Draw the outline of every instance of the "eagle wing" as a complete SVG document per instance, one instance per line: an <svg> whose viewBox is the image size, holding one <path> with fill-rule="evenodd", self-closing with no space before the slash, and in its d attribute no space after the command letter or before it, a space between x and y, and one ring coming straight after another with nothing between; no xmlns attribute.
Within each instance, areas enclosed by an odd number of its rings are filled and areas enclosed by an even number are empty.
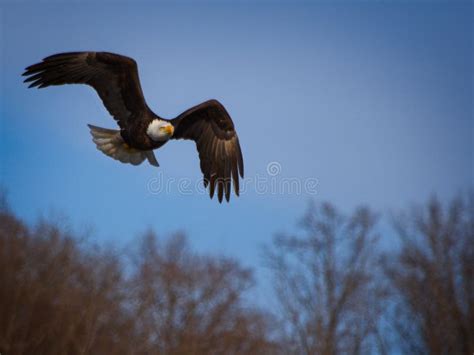
<svg viewBox="0 0 474 355"><path fill-rule="evenodd" d="M86 84L91 86L96 90L108 112L114 117L120 127L124 128L129 120L142 114L150 111L145 101L139 79L136 61L131 58L107 52L72 52L57 54L44 58L42 62L29 66L22 75L27 77L24 82L30 82L29 87L43 88L52 85L75 84Z"/></svg>
<svg viewBox="0 0 474 355"><path fill-rule="evenodd" d="M244 168L241 150L237 134L234 127L233 121L223 106L216 100L211 100L200 104L186 111L171 121L175 128L173 139L187 139L194 140L200 157L200 165L204 178L204 187L210 186L210 197L212 198L217 187L218 202L222 202L223 194L229 202L231 186L231 180L233 180L234 191L238 197L239 193L239 174L243 179L244 173Z"/></svg>

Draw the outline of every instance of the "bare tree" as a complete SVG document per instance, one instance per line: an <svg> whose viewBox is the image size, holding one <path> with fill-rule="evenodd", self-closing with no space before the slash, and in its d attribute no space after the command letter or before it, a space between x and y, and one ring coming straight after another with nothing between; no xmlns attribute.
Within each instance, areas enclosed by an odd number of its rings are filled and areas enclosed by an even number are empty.
<svg viewBox="0 0 474 355"><path fill-rule="evenodd" d="M15 217L0 194L0 352L7 354L216 354L353 354L386 352L387 345L380 329L382 316L390 321L407 353L433 354L470 353L474 352L474 197L456 200L447 208L434 199L427 206L399 218L395 226L402 244L384 256L381 269L375 227L377 218L368 208L357 208L351 216L344 216L328 203L310 207L302 222L302 231L296 235L279 235L266 250L266 262L274 277L275 297L279 306L278 321L246 300L247 291L254 285L251 271L232 259L198 254L192 251L184 236L178 234L159 242L153 232L146 234L132 251L118 255L105 248L82 242L74 234L52 222L44 221L32 228Z"/></svg>
<svg viewBox="0 0 474 355"><path fill-rule="evenodd" d="M244 302L243 295L253 284L251 271L243 268L235 261L225 258L203 256L191 252L183 236L176 236L161 245L152 233L143 239L133 264L124 259L125 252L120 256L100 247L84 243L65 229L52 222L42 222L36 227L30 227L18 220L3 203L0 209L0 353L9 355L22 354L276 354L276 348L269 336L269 318L265 313Z"/></svg>
<svg viewBox="0 0 474 355"><path fill-rule="evenodd" d="M326 203L318 207L311 205L302 223L303 233L297 236L281 235L275 238L272 246L266 250L266 260L274 276L275 289L284 325L289 352L297 354L356 354L369 353L378 339L382 352L384 343L378 336L377 323L382 310L380 301L383 295L377 285L376 276L376 236L374 232L376 217L366 208L358 208L351 217L344 217L331 205Z"/></svg>
<svg viewBox="0 0 474 355"><path fill-rule="evenodd" d="M0 352L7 354L88 354L92 352L117 354L127 353L125 330L131 323L122 308L121 269L115 256L101 251L83 250L72 236L54 224L44 222L35 228L29 228L4 209L0 214L0 296Z"/></svg>
<svg viewBox="0 0 474 355"><path fill-rule="evenodd" d="M251 287L253 283L250 271L242 268L237 262L224 258L207 257L194 254L190 251L185 238L181 235L177 235L161 246L152 232L143 239L139 252L136 256L135 273L131 280L132 299L136 301L135 310L138 322L136 331L140 334L139 339L147 339L136 347L140 352L147 353L151 351L161 354L256 354L275 353L275 347L268 339L268 320L264 313L248 307L243 301L244 292Z"/></svg>
<svg viewBox="0 0 474 355"><path fill-rule="evenodd" d="M474 194L468 197L455 199L450 205L445 207L434 197L424 208L418 208L409 214L400 216L397 220L395 226L401 242L401 248L392 258L387 258L386 273L391 283L395 302L395 311L392 317L394 325L404 349L412 353L429 354L474 354Z"/></svg>

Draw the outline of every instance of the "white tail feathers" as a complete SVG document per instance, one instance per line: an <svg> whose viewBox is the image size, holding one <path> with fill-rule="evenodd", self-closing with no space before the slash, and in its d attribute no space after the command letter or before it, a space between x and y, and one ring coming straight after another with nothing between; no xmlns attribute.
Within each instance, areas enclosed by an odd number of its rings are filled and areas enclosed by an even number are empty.
<svg viewBox="0 0 474 355"><path fill-rule="evenodd" d="M105 154L123 163L129 163L133 165L140 165L146 158L152 166L158 166L159 165L154 155L153 151L143 151L132 148L126 144L120 134L120 131L116 130L107 129L91 125L88 125L94 142L99 150Z"/></svg>

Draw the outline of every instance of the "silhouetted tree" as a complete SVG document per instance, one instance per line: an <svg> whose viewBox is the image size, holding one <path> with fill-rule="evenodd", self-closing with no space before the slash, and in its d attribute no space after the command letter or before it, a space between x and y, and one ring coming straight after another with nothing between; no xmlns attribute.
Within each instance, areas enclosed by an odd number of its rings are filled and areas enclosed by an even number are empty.
<svg viewBox="0 0 474 355"><path fill-rule="evenodd" d="M407 352L423 354L474 354L474 194L468 197L455 199L449 206L444 206L434 197L425 207L415 209L411 213L400 216L396 222L396 230L401 242L401 249L388 259L385 268L388 279L391 283L395 305L395 310L392 316L393 324L399 336L400 342Z"/></svg>
<svg viewBox="0 0 474 355"><path fill-rule="evenodd" d="M344 217L331 205L326 203L318 207L311 205L302 223L303 233L297 236L281 235L275 238L273 244L266 252L266 260L274 276L275 291L284 324L285 338L288 353L301 354L367 354L378 345L380 352L384 351L384 344L377 331L378 318L383 311L381 301L383 294L377 285L376 264L376 236L374 230L376 216L366 208L359 208L349 217Z"/></svg>

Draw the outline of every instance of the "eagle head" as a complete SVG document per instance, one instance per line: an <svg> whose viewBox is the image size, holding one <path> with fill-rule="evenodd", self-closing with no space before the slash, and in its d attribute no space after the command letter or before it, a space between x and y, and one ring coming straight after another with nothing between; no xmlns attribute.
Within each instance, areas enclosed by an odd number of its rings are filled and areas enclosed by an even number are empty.
<svg viewBox="0 0 474 355"><path fill-rule="evenodd" d="M157 141L166 141L170 139L174 132L174 126L166 120L155 119L148 125L146 133L152 140Z"/></svg>

